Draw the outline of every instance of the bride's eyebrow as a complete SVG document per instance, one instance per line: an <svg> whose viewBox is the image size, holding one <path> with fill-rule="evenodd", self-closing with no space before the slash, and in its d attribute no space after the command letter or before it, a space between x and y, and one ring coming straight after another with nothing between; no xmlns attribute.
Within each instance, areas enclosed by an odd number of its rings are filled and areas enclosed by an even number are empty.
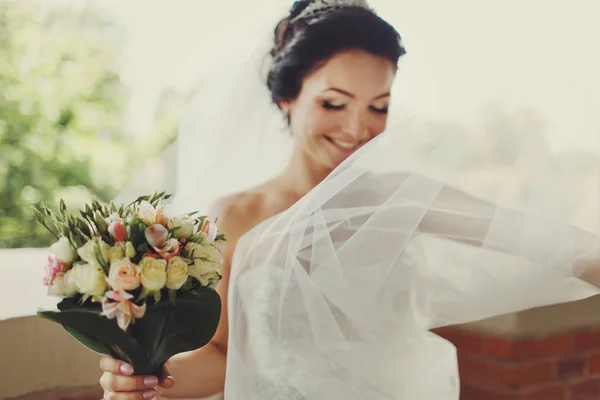
<svg viewBox="0 0 600 400"><path fill-rule="evenodd" d="M341 94L351 98L355 98L356 96L353 94L349 92L339 88L333 87L331 87L323 91L324 92L333 91Z"/></svg>
<svg viewBox="0 0 600 400"><path fill-rule="evenodd" d="M332 91L336 92L351 98L357 97L353 94L349 92L339 88L335 87L331 87L327 89L322 92ZM377 100L391 96L391 92L386 92L386 93L379 95L374 98L374 100Z"/></svg>

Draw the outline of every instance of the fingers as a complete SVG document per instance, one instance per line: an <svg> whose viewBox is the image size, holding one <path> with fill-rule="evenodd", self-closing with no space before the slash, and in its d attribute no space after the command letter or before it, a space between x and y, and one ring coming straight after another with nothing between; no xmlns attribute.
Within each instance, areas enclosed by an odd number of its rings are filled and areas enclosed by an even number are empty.
<svg viewBox="0 0 600 400"><path fill-rule="evenodd" d="M164 389L169 389L173 387L175 382L170 376L160 381L157 377L149 376L133 376L134 371L132 366L122 361L113 358L109 356L103 356L100 362L100 368L105 372L100 379L100 386L105 390L104 400L143 400L154 399L159 395L155 388L159 386Z"/></svg>
<svg viewBox="0 0 600 400"><path fill-rule="evenodd" d="M111 390L115 392L126 392L137 391L156 387L158 384L158 378L147 376L140 376L132 377L117 375L110 373L104 373L100 380L100 384L105 391Z"/></svg>
<svg viewBox="0 0 600 400"><path fill-rule="evenodd" d="M142 392L133 392L125 393L111 392L105 393L103 400L146 400L155 399L158 393L154 390L149 390Z"/></svg>
<svg viewBox="0 0 600 400"><path fill-rule="evenodd" d="M105 372L113 374L129 376L133 375L134 371L132 366L124 362L105 355L101 358L100 363L100 368Z"/></svg>
<svg viewBox="0 0 600 400"><path fill-rule="evenodd" d="M170 389L174 387L175 383L174 379L171 377L169 376L160 381L158 385L163 389Z"/></svg>

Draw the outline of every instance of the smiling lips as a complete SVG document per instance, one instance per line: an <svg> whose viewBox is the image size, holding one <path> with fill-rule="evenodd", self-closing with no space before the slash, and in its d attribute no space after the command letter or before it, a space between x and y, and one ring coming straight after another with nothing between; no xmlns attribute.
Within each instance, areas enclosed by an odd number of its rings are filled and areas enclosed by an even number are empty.
<svg viewBox="0 0 600 400"><path fill-rule="evenodd" d="M351 152L358 148L363 142L362 140L360 141L348 141L340 139L335 139L328 136L325 136L327 140L339 149L344 152Z"/></svg>

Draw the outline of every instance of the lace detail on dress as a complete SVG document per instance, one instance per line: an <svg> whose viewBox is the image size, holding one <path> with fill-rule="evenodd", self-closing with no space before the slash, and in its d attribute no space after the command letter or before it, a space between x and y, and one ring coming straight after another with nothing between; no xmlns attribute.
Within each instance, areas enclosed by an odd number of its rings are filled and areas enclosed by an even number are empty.
<svg viewBox="0 0 600 400"><path fill-rule="evenodd" d="M281 400L317 400L334 397L340 400L387 400L391 399L448 400L458 399L455 376L454 352L452 346L436 337L426 336L418 329L417 321L407 312L408 292L401 293L394 288L385 288L378 296L378 303L362 309L372 311L357 318L349 317L347 297L333 291L333 287L321 286L317 271L311 277L315 286L315 293L306 293L306 287L297 283L308 276L302 271L292 271L290 279L286 281L283 269L264 265L243 271L234 279L234 293L230 298L235 299L237 318L230 328L235 330L230 341L230 351L238 353L228 361L241 364L228 371L228 379L237 384L245 382L244 400L264 399ZM437 386L435 397L424 397L430 390L431 381L419 383L417 378L430 375L415 372L422 360L431 360L430 353L432 340L437 341L436 350L438 356L445 353L451 361L450 369L439 373L445 383ZM314 333L324 324L335 324L339 335L318 343L315 338L325 337ZM330 315L311 315L307 303L320 300L328 303ZM232 397L226 392L228 400L238 400L237 396ZM281 287L285 287L285 297L281 297ZM353 297L360 300L358 291Z"/></svg>

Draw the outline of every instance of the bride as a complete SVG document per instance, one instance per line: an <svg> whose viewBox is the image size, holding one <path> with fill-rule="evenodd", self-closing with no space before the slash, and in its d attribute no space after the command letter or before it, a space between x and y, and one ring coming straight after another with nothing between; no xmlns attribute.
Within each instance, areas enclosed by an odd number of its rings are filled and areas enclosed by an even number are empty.
<svg viewBox="0 0 600 400"><path fill-rule="evenodd" d="M398 32L360 0L299 0L274 30L265 91L251 74L243 74L243 80L229 78L222 95L232 104L245 105L251 113L237 116L234 106L219 121L228 125L209 126L220 97L204 98L192 119L201 123L203 131L217 132L199 156L192 128L180 139L188 186L180 181L179 206L185 208L231 187L214 188L210 186L189 188L190 173L198 171L192 160L210 157L215 144L236 144L241 158L259 138L246 138L231 126L262 126L263 144L279 150L248 160L246 171L263 162L272 166L259 172L237 171L243 177L270 177L265 181L221 198L212 209L229 241L224 251L223 279L217 287L224 304L219 329L210 343L200 350L178 355L166 364L171 377L160 382L154 377L134 377L132 366L104 356L100 382L107 400L151 399L159 395L169 398L200 398L225 392L228 400L279 399L384 399L457 400L459 395L456 355L451 344L429 332L433 329L533 307L580 299L597 294L599 238L573 224L556 189L560 179L546 171L555 166L551 153L535 138L514 150L516 163L526 160L532 167L526 178L507 169L508 185L518 185L518 179L535 183L526 194L509 198L501 180L493 183L501 188L490 195L476 192L475 177L462 174L467 148L449 128L433 147L411 146L428 133L388 127L388 112L398 61L406 53ZM263 93L267 93L284 118L290 136L258 121ZM286 155L283 169L277 170L275 157ZM253 96L242 98L241 87L248 87ZM283 144L289 136L294 144L288 152ZM257 183L237 176L235 182ZM211 82L217 88L224 82Z"/></svg>

